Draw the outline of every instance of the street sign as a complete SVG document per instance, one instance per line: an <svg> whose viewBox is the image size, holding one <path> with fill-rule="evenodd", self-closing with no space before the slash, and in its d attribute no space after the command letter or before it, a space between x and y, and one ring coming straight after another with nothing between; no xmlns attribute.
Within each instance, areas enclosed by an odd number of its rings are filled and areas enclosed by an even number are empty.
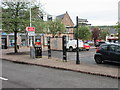
<svg viewBox="0 0 120 90"><path fill-rule="evenodd" d="M35 32L28 32L28 36L35 36Z"/></svg>
<svg viewBox="0 0 120 90"><path fill-rule="evenodd" d="M88 22L87 19L78 19L78 22Z"/></svg>
<svg viewBox="0 0 120 90"><path fill-rule="evenodd" d="M35 27L26 27L26 30L28 34L28 36L35 36Z"/></svg>
<svg viewBox="0 0 120 90"><path fill-rule="evenodd" d="M26 31L33 31L31 32L35 31L35 27L26 27Z"/></svg>

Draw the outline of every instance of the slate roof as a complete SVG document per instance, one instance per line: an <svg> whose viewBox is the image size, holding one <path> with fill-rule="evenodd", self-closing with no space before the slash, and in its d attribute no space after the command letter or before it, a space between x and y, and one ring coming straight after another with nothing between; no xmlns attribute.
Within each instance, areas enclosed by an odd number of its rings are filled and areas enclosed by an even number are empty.
<svg viewBox="0 0 120 90"><path fill-rule="evenodd" d="M69 19L70 19L74 26L74 24L72 20L66 10L66 13L56 16L56 18L62 21L65 15L67 14Z"/></svg>
<svg viewBox="0 0 120 90"><path fill-rule="evenodd" d="M55 18L62 20L63 19L65 14L60 14L62 15L59 15Z"/></svg>

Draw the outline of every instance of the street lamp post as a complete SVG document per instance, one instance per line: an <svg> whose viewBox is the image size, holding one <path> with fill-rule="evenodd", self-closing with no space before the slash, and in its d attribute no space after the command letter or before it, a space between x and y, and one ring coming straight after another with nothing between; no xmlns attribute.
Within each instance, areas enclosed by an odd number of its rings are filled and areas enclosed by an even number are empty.
<svg viewBox="0 0 120 90"><path fill-rule="evenodd" d="M30 2L30 28L31 26L31 0Z"/></svg>
<svg viewBox="0 0 120 90"><path fill-rule="evenodd" d="M76 22L77 26L76 24L77 36L77 53L76 60L76 64L80 64L79 56L79 52L78 43L78 15L76 18Z"/></svg>
<svg viewBox="0 0 120 90"><path fill-rule="evenodd" d="M77 36L77 48L76 52L77 50L76 54L77 52L76 56L77 54L76 59L76 64L80 64L79 55L79 50L78 43L79 45L78 38L78 32L79 34L78 27L79 23L84 22L84 23L89 21L86 20L88 19L79 19L77 15L76 20L76 24ZM88 25L92 25L90 24L88 24ZM82 25L82 24L81 23L81 25ZM86 25L87 25L87 24L86 24Z"/></svg>
<svg viewBox="0 0 120 90"><path fill-rule="evenodd" d="M30 2L30 28L31 26L31 0ZM30 45L32 48L32 35L30 41Z"/></svg>

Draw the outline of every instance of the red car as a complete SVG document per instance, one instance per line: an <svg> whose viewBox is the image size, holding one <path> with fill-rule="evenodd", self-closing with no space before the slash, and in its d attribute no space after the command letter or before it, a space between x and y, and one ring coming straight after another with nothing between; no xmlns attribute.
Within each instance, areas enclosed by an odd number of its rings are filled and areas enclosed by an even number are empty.
<svg viewBox="0 0 120 90"><path fill-rule="evenodd" d="M91 46L87 43L84 43L84 49L88 51L89 51L90 47Z"/></svg>

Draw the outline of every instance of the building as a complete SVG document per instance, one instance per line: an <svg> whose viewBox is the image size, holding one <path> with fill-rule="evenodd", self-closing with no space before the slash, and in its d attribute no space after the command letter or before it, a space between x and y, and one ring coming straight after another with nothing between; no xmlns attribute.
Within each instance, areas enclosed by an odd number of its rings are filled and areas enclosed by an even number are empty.
<svg viewBox="0 0 120 90"><path fill-rule="evenodd" d="M65 26L66 27L74 27L74 24L67 11L66 13L59 15L55 18L59 19ZM65 34L68 38L69 39L74 39L74 28L66 28ZM62 33L61 36L63 35Z"/></svg>
<svg viewBox="0 0 120 90"><path fill-rule="evenodd" d="M0 48L1 50L2 42L2 29L0 29Z"/></svg>
<svg viewBox="0 0 120 90"><path fill-rule="evenodd" d="M74 27L74 24L67 11L66 13L56 16L56 19L55 16L50 15L46 16L48 17L47 20L53 20L58 19L65 25L66 29L65 33L59 34L54 37L62 37L64 34L67 38L67 40L70 39L74 39L74 28L66 28L69 27ZM44 34L41 38L43 45L44 46L48 45L47 44L47 39L48 37L52 37L52 34Z"/></svg>
<svg viewBox="0 0 120 90"><path fill-rule="evenodd" d="M33 35L35 36L29 36L25 33L18 33L17 36L18 40L17 38L17 44L19 44L21 46L29 46L31 41L32 43L33 41L33 43L39 40L43 46L46 46L47 44L47 39L48 37L52 37L52 34L43 34L43 33L38 35L38 34ZM56 17L52 15L46 15L43 17L44 21L55 20L56 18L60 20L65 26L66 27L70 27L74 27L74 24L68 13L67 12L61 15L56 16ZM2 43L4 47L5 45L5 49L7 47L13 47L14 45L14 33L12 33L8 34L3 32L2 35ZM65 33L63 33L55 36L58 37L58 36L61 37L64 35L66 35L67 39L74 39L74 33L73 29L74 30L73 28L68 28L70 29L66 28L66 29ZM32 42L31 40L32 38Z"/></svg>
<svg viewBox="0 0 120 90"><path fill-rule="evenodd" d="M120 24L120 0L118 3L118 21Z"/></svg>
<svg viewBox="0 0 120 90"><path fill-rule="evenodd" d="M119 40L119 31L118 31L114 28L109 30L110 35L108 36L106 36L106 41L113 42L118 42ZM120 0L118 3L118 23L120 23Z"/></svg>

